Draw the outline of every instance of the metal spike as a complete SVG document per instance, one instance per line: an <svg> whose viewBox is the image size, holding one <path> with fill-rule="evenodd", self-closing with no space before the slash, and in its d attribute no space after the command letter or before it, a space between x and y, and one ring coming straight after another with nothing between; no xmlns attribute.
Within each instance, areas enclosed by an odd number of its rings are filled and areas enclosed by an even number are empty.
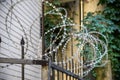
<svg viewBox="0 0 120 80"><path fill-rule="evenodd" d="M25 43L23 36L21 40L21 45L24 45Z"/></svg>
<svg viewBox="0 0 120 80"><path fill-rule="evenodd" d="M0 38L0 44L2 41L1 36Z"/></svg>

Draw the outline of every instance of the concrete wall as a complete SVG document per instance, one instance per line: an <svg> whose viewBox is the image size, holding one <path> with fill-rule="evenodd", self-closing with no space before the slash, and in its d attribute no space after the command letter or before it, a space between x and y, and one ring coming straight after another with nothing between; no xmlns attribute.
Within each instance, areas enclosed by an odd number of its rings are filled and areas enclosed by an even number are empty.
<svg viewBox="0 0 120 80"><path fill-rule="evenodd" d="M106 65L101 67L97 67L96 70L97 75L96 80L112 80L112 76L111 65L111 61L110 60L106 60L104 61L108 63ZM104 7L103 5L98 5L100 6L97 5L99 1L100 0L85 0L84 5L84 16L89 12L95 12L102 11Z"/></svg>
<svg viewBox="0 0 120 80"><path fill-rule="evenodd" d="M100 6L97 5L99 1L100 0L85 0L84 3L84 16L89 12L91 12L102 11L104 7L105 6L99 5Z"/></svg>

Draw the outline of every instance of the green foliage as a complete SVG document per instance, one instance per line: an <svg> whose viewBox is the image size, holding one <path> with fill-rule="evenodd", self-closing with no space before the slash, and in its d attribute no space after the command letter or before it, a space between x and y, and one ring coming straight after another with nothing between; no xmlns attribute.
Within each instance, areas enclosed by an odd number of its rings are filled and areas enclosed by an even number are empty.
<svg viewBox="0 0 120 80"><path fill-rule="evenodd" d="M63 38L59 36L65 35L64 34L64 28L63 27L59 27L62 25L63 25L63 20L62 20L60 15L52 14L47 14L46 16L45 14L44 21L44 27L45 27L44 31L47 32L49 30L54 29L52 28L56 28L54 30L50 31L49 33L45 35L45 48L48 48L50 45L51 41L54 41L54 44L53 42L54 46L58 45L58 42L59 44L62 39ZM50 6L46 4L45 7L44 13L49 12L49 11L53 10L53 7ZM57 7L59 7L61 4L59 0L53 0L51 3ZM67 29L66 32L67 33L71 31L71 27L70 26L66 26ZM65 12L61 10L60 13L62 14L66 13ZM68 20L67 18L66 23L70 21ZM58 28L57 28L54 27L59 26ZM59 37L59 39L55 39L58 38ZM58 13L57 11L56 13ZM64 17L63 15L62 17Z"/></svg>
<svg viewBox="0 0 120 80"><path fill-rule="evenodd" d="M112 62L112 63L113 79L116 80L120 79L120 60L119 62L120 54L120 34L119 36L120 32L120 15L119 17L120 13L120 0L100 0L98 4L99 6L99 4L106 5L102 13L103 14L99 14L95 15L94 13L87 13L89 14L85 17L84 22L84 24L90 29L88 30L93 30L98 31L102 33L107 36L109 43L108 49L109 57L109 58Z"/></svg>
<svg viewBox="0 0 120 80"><path fill-rule="evenodd" d="M55 27L56 25L60 24L61 20L59 15L49 14L45 16L44 19L44 27L45 27L44 31L46 32L51 29ZM45 48L48 48L51 42L50 43L51 39L54 39L57 34L58 31L55 31L53 35L53 33L49 33L46 35L45 36ZM52 8L54 7L48 6L50 5L45 4L45 8L44 13L48 12L54 9ZM50 0L50 2L54 5L59 6L60 5L59 0L55 0L51 2Z"/></svg>
<svg viewBox="0 0 120 80"><path fill-rule="evenodd" d="M84 19L84 25L88 27L89 30L93 30L98 31L107 36L107 38L109 42L108 45L109 43L108 50L109 58L112 62L112 66L113 76L114 80L116 80L120 79L120 60L119 62L120 54L120 34L119 36L120 32L120 0L99 0L98 6L99 4L106 5L102 13L103 14L97 13L98 14L94 13L88 13L88 14ZM62 20L60 20L59 16L55 16L47 15L45 18L44 25L45 23L45 31L49 30L51 28L55 27L56 24L60 24L58 23ZM48 35L45 40L46 40L46 45L49 44L50 38L50 36ZM59 6L60 4L59 0L54 0L53 4L54 4ZM49 6L46 11L51 9ZM56 36L54 33L53 38ZM57 33L59 31L55 31L57 35ZM61 34L62 36L62 33Z"/></svg>
<svg viewBox="0 0 120 80"><path fill-rule="evenodd" d="M115 25L116 24L120 25L120 23L116 23L119 21L120 21L120 15L119 17L120 13L120 0L100 0L99 3L99 4L106 5L106 7L104 9L103 13L106 17L107 18L113 21L114 23L115 21Z"/></svg>
<svg viewBox="0 0 120 80"><path fill-rule="evenodd" d="M55 0L53 1L54 5L60 5L60 0Z"/></svg>
<svg viewBox="0 0 120 80"><path fill-rule="evenodd" d="M62 24L61 23L61 21L60 16L54 15L48 15L46 16L45 16L44 20L45 32L46 32L51 29L52 29L58 25ZM48 48L49 47L51 42L49 41L53 41L56 37L58 34L58 33L61 29L62 28L58 28L56 29L53 31L52 31L46 35L45 36L45 47ZM57 45L58 45L58 44L61 39L61 38L54 43ZM62 35L63 35L63 31L61 31L59 35L59 36Z"/></svg>
<svg viewBox="0 0 120 80"><path fill-rule="evenodd" d="M105 15L105 18L112 20L113 23L118 26L117 30L113 30L115 31L110 35L111 37L110 38L111 40L109 46L110 44L109 54L110 52L110 58L112 61L113 76L114 80L116 80L120 79L120 75L119 77L120 73L120 60L119 62L120 54L120 34L119 36L120 32L120 15L119 17L120 13L120 0L99 0L99 4L106 5L103 12L103 15Z"/></svg>
<svg viewBox="0 0 120 80"><path fill-rule="evenodd" d="M106 35L113 33L114 31L115 29L116 31L117 27L111 20L105 19L105 16L101 14L94 15L96 14L93 13L88 13L86 17L84 19L84 25L87 26L87 27L89 30L98 31Z"/></svg>

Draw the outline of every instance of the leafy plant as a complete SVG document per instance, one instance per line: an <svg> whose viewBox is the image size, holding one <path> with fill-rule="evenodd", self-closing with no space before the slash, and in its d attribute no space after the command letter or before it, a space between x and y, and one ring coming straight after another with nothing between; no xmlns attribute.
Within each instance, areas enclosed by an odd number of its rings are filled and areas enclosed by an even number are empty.
<svg viewBox="0 0 120 80"><path fill-rule="evenodd" d="M112 67L113 75L113 79L116 80L120 79L120 75L119 77L120 73L120 60L119 62L120 54L120 34L119 36L120 32L120 15L119 17L120 13L120 0L99 0L99 4L106 5L103 11L103 15L105 15L105 19L106 18L110 20L116 25L119 27L115 28L117 29L113 31L110 36L110 41L109 46L110 46L109 50L110 58L112 62Z"/></svg>
<svg viewBox="0 0 120 80"><path fill-rule="evenodd" d="M110 20L106 19L104 15L100 14L95 15L95 13L90 13L90 11L84 19L84 24L89 30L98 31L103 34L107 35L112 33L113 31L117 29L117 26Z"/></svg>
<svg viewBox="0 0 120 80"><path fill-rule="evenodd" d="M64 14L65 14L64 8L63 10L61 7L61 10L59 6L61 5L59 0L54 0L49 4L45 5L45 12L44 13L46 13L46 12L51 13L46 15L45 14L44 21L45 32L49 32L46 34L45 35L45 48L49 48L48 51L50 48L50 44L52 44L52 48L54 45L54 47L58 45L61 41L63 37L64 33L64 29L68 29L66 30L65 30L67 36L67 33L69 33L71 31L71 27L69 26L63 26L65 21L65 25L66 24L70 23L70 20L67 18L66 18ZM64 44L65 41L63 41L61 45ZM55 6L50 6L50 4L53 5ZM56 6L56 11L55 9ZM65 37L67 38L68 36Z"/></svg>
<svg viewBox="0 0 120 80"><path fill-rule="evenodd" d="M88 27L89 30L93 30L98 31L107 36L107 38L109 42L108 45L109 43L108 50L109 58L112 62L112 66L113 76L114 80L116 80L120 79L120 60L119 62L120 54L120 34L119 36L120 32L120 15L119 17L120 13L120 0L99 0L98 6L99 4L106 5L102 13L88 13L87 15L84 19L84 25ZM45 30L50 30L48 29L52 28L57 24L58 24L60 20L59 21L59 16L55 16L47 15L47 17L45 17L45 22L44 20L45 26ZM60 3L59 0L54 0L54 4L58 5L59 7ZM50 38L49 34L46 40L46 45L49 44L50 39L49 36ZM47 8L48 10L51 8ZM53 37L55 36L57 35L53 35ZM56 32L57 34L57 31Z"/></svg>
<svg viewBox="0 0 120 80"><path fill-rule="evenodd" d="M120 49L120 42L119 44L120 40L119 41L120 37L119 34L116 38L116 32L119 33L119 29L118 25L113 22L112 20L108 19L102 14L98 13L99 14L93 13L88 13L86 17L84 19L84 24L88 29L89 30L99 31L100 32L106 36L109 42L107 43L109 44L108 49L109 58L112 62L112 66L114 74L117 74L115 73L119 71L120 71L119 67L120 65L118 59L118 57L120 57L119 53ZM116 75L115 75L115 77L119 77Z"/></svg>

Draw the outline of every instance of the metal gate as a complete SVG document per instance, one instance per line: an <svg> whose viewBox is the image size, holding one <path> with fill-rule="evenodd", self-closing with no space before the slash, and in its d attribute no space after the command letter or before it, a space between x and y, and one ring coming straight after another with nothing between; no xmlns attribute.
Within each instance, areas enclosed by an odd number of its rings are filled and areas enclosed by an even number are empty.
<svg viewBox="0 0 120 80"><path fill-rule="evenodd" d="M60 61L57 62L53 62L55 61L53 57L53 59L52 61L50 60L49 59L49 64L48 68L49 66L48 70L49 68L48 76L48 80L83 80L81 76L80 75L80 68L78 71L74 69L76 68L80 67L78 65L74 65L74 58L71 63L71 61L68 61L68 63L64 63L63 61L61 62L62 61L58 62ZM52 56L54 57L55 57L56 56Z"/></svg>

